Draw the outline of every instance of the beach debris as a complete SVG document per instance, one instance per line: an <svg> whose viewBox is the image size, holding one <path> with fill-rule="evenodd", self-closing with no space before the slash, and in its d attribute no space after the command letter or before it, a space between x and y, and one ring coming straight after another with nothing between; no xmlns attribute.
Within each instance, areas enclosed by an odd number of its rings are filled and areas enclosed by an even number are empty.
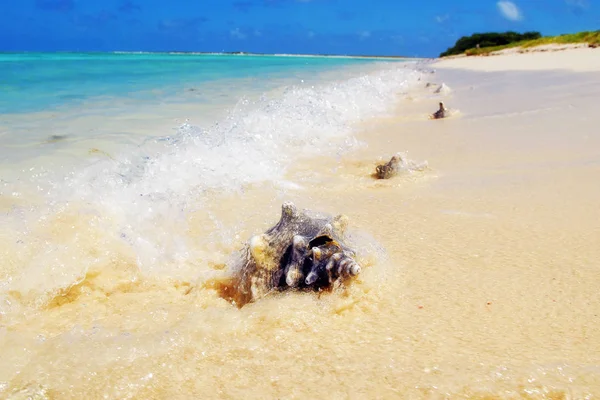
<svg viewBox="0 0 600 400"><path fill-rule="evenodd" d="M451 88L444 83L442 83L434 92L434 93L439 94L446 95L451 93L452 92Z"/></svg>
<svg viewBox="0 0 600 400"><path fill-rule="evenodd" d="M435 86L434 93L443 95L450 94L452 91L450 87L444 83L440 84L435 83L431 82L427 82L425 86L428 89Z"/></svg>
<svg viewBox="0 0 600 400"><path fill-rule="evenodd" d="M439 109L434 113L430 115L430 119L440 119L448 117L450 115L449 111L445 106L443 102L439 102Z"/></svg>
<svg viewBox="0 0 600 400"><path fill-rule="evenodd" d="M436 71L435 69L431 69L424 67L423 68L419 68L418 67L417 72L424 74L432 74L436 73Z"/></svg>
<svg viewBox="0 0 600 400"><path fill-rule="evenodd" d="M428 166L427 160L421 163L416 163L408 159L405 154L401 153L397 153L385 164L377 165L376 170L375 176L379 179L389 179L395 176L402 171L421 171L425 170Z"/></svg>
<svg viewBox="0 0 600 400"><path fill-rule="evenodd" d="M355 259L355 251L344 243L347 224L347 217L340 215L333 217L321 215L308 210L300 210L291 202L282 204L282 214L278 223L264 233L252 237L240 253L240 258L234 266L234 275L231 298L240 306L256 300L274 291L281 291L290 289L321 290L332 289L360 273L361 268Z"/></svg>
<svg viewBox="0 0 600 400"><path fill-rule="evenodd" d="M379 165L376 168L376 175L378 179L388 179L398 174L398 172L401 159L398 154L393 156L389 162L385 164Z"/></svg>

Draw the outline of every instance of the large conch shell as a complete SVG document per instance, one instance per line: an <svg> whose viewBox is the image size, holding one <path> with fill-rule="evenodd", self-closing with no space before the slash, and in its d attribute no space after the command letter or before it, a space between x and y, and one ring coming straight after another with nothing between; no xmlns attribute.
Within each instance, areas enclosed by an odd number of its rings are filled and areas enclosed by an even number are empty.
<svg viewBox="0 0 600 400"><path fill-rule="evenodd" d="M333 218L324 216L314 216L308 211L299 211L293 203L283 203L280 222L262 234L252 237L242 251L232 285L235 293L235 300L240 306L260 298L275 290L296 289L321 289L330 288L337 283L359 274L362 269L355 260L355 252L344 243L347 218L341 215Z"/></svg>

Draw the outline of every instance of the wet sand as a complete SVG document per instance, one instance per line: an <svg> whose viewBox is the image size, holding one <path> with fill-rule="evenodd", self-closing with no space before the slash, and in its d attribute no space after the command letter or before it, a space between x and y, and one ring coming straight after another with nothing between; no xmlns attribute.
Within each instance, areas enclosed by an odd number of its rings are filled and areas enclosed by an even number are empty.
<svg viewBox="0 0 600 400"><path fill-rule="evenodd" d="M76 205L38 227L51 237L73 244L78 260L92 260L84 280L41 305L41 310L25 317L4 316L10 323L0 329L0 395L19 399L35 394L40 398L388 398L573 399L593 398L600 394L600 208L600 144L594 100L600 89L599 72L523 71L483 72L441 66L423 82L445 82L454 91L442 99L460 114L437 122L426 119L441 97L428 89L401 99L395 116L364 122L359 137L368 147L342 157L311 159L290 169L287 179L297 185L284 190L261 184L224 198L217 195L208 206L219 222L217 226L204 210L188 216L189 243L196 243L198 258L194 279L183 273L181 279L140 275L134 254L115 238L104 237L94 215L83 216ZM362 252L363 272L350 286L333 294L291 293L271 296L238 309L220 297L217 290L228 255L252 234L262 231L276 221L282 200L294 200L299 206L348 215ZM411 160L428 161L430 169L379 182L370 178L377 161L386 161L397 151L406 151ZM19 252L5 249L9 265L19 266ZM218 230L226 239L219 241L206 240ZM18 302L36 301L22 293Z"/></svg>

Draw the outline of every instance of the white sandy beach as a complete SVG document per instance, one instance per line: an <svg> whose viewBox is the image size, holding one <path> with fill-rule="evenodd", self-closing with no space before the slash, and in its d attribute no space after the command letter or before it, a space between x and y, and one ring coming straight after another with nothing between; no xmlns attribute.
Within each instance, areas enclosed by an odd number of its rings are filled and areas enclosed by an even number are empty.
<svg viewBox="0 0 600 400"><path fill-rule="evenodd" d="M38 313L0 330L0 374L10 384L0 390L13 398L171 398L250 398L547 399L591 399L600 395L600 138L597 99L600 88L600 50L580 49L566 51L460 58L439 61L425 66L437 72L423 75L422 90L401 98L395 116L363 122L359 138L369 146L341 157L319 157L294 166L286 178L299 185L286 194L301 207L349 215L351 226L366 236L363 245L372 249L361 275L346 290L328 295L289 293L268 297L239 309L222 299L214 288L216 280L199 277L197 281L146 278L137 270L135 255L116 242L99 242L112 252L98 248L93 215L61 213L54 221L39 228L48 236L69 239L78 234L78 257L95 261L83 281L58 295ZM229 253L251 234L263 230L277 220L281 201L272 187L254 186L245 190L243 203L237 197L217 198L207 206L226 228L238 228L236 239L220 248L204 249L216 272ZM427 160L430 169L382 181L371 178L376 162L386 160L400 150L415 161ZM189 216L189 237L216 227L203 211ZM445 120L426 119L440 100L461 113ZM453 92L439 96L425 83L447 84ZM306 179L306 170L320 172Z"/></svg>
<svg viewBox="0 0 600 400"><path fill-rule="evenodd" d="M600 50L581 45L545 45L528 49L512 48L495 52L488 56L455 57L443 60L438 66L442 68L456 68L480 71L500 71L519 70L524 71L563 70L583 72L587 71L591 72L600 70Z"/></svg>

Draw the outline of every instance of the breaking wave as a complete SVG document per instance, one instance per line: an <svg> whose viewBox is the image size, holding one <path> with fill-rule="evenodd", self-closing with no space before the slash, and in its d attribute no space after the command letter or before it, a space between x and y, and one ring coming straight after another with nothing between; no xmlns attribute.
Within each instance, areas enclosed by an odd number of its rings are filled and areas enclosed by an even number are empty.
<svg viewBox="0 0 600 400"><path fill-rule="evenodd" d="M149 139L135 151L112 156L60 177L49 178L48 174L31 177L31 183L40 199L39 203L16 205L2 217L4 232L9 237L3 274L7 277L0 286L0 296L5 298L0 313L16 312L14 294L33 294L35 304L45 301L44 293L53 292L80 282L90 268L111 263L116 258L128 258L145 274L157 274L177 278L198 274L197 262L205 261L236 233L225 230L217 216L211 214L209 204L226 195L242 195L249 187L264 185L281 193L299 185L285 180L286 169L301 157L338 156L361 145L351 134L356 123L389 112L401 93L407 93L417 83L420 74L411 63L378 64L369 71L348 79L280 88L254 100L242 98L223 120L207 128L183 123L174 135ZM190 223L194 215L201 215L203 240L199 239ZM5 182L3 190L6 195L15 189Z"/></svg>

